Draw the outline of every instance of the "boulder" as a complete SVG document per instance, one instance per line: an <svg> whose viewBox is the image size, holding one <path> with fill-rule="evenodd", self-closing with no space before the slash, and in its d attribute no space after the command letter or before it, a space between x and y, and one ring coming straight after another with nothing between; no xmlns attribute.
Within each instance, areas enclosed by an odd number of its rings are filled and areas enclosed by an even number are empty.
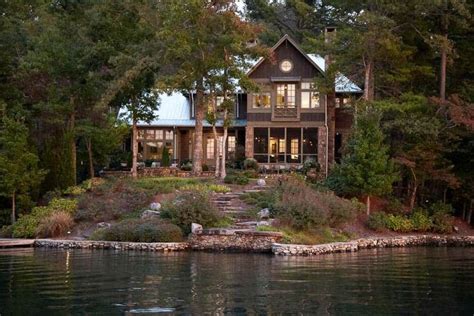
<svg viewBox="0 0 474 316"><path fill-rule="evenodd" d="M459 227L455 226L453 226L453 230L456 232L459 232Z"/></svg>
<svg viewBox="0 0 474 316"><path fill-rule="evenodd" d="M270 223L267 221L258 221L256 224L257 228L259 226L270 226Z"/></svg>
<svg viewBox="0 0 474 316"><path fill-rule="evenodd" d="M111 224L106 222L100 222L97 224L97 228L107 228L111 227Z"/></svg>
<svg viewBox="0 0 474 316"><path fill-rule="evenodd" d="M192 223L191 226L191 231L193 234L197 233L201 233L203 229L203 226L199 224L195 223Z"/></svg>
<svg viewBox="0 0 474 316"><path fill-rule="evenodd" d="M153 211L159 211L161 208L161 204L158 202L154 202L149 205L149 209Z"/></svg>
<svg viewBox="0 0 474 316"><path fill-rule="evenodd" d="M153 218L160 217L160 213L159 211L149 210L144 210L141 216L142 219L149 219Z"/></svg>
<svg viewBox="0 0 474 316"><path fill-rule="evenodd" d="M270 214L270 212L268 208L265 208L261 210L256 214L258 215L260 219L269 218Z"/></svg>
<svg viewBox="0 0 474 316"><path fill-rule="evenodd" d="M257 182L257 186L262 187L264 187L266 185L266 181L263 179L258 179Z"/></svg>

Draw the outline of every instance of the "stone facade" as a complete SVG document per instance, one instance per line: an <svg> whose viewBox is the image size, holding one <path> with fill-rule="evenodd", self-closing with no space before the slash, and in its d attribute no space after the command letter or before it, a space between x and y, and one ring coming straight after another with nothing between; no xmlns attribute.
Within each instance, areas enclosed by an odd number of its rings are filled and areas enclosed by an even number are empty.
<svg viewBox="0 0 474 316"><path fill-rule="evenodd" d="M304 256L343 252L355 252L360 249L379 248L401 247L424 246L453 246L474 247L474 236L439 236L421 235L419 236L385 237L364 238L353 241L345 242L339 242L317 245L276 244L272 245L272 251L275 255L298 256Z"/></svg>
<svg viewBox="0 0 474 316"><path fill-rule="evenodd" d="M82 241L74 240L62 240L40 239L36 239L34 245L36 247L56 248L69 249L106 249L129 250L158 251L166 252L171 251L183 251L189 249L189 244L185 242L167 243L149 243L127 242L98 241L90 241L86 240Z"/></svg>
<svg viewBox="0 0 474 316"><path fill-rule="evenodd" d="M318 129L318 162L321 167L321 172L325 174L326 166L326 149L327 135L327 131L326 127L321 127L319 128Z"/></svg>
<svg viewBox="0 0 474 316"><path fill-rule="evenodd" d="M254 131L252 126L248 126L246 127L245 138L245 157L249 158L253 158L254 154L253 147L254 135Z"/></svg>
<svg viewBox="0 0 474 316"><path fill-rule="evenodd" d="M223 251L250 252L271 252L273 244L280 241L283 236L281 233L275 232L242 231L237 230L215 229L211 229L205 230L198 234L192 234L189 239L192 250Z"/></svg>

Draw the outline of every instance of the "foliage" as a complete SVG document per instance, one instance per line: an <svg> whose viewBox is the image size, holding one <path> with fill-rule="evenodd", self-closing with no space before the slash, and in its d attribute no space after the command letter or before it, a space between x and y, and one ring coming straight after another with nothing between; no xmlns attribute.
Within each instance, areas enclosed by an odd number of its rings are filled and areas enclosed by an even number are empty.
<svg viewBox="0 0 474 316"><path fill-rule="evenodd" d="M232 184L245 185L249 183L249 178L244 175L245 174L239 173L235 173L231 174L227 174L224 179L224 182L230 184Z"/></svg>
<svg viewBox="0 0 474 316"><path fill-rule="evenodd" d="M254 205L258 211L264 208L268 208L270 211L274 211L274 205L278 199L279 193L274 190L265 190L267 191L253 192L248 192L241 195L240 198L242 200L246 203L250 205Z"/></svg>
<svg viewBox="0 0 474 316"><path fill-rule="evenodd" d="M367 221L367 227L371 229L379 232L385 230L387 226L387 214L383 212L377 212L370 214L370 215Z"/></svg>
<svg viewBox="0 0 474 316"><path fill-rule="evenodd" d="M0 238L12 238L13 236L13 225L8 225L10 226L2 226L0 230Z"/></svg>
<svg viewBox="0 0 474 316"><path fill-rule="evenodd" d="M224 185L215 184L211 183L200 183L196 184L193 184L185 185L180 188L181 191L198 191L208 193L212 192L219 193L226 193L231 191L232 190L228 187Z"/></svg>
<svg viewBox="0 0 474 316"><path fill-rule="evenodd" d="M257 231L270 231L275 232L275 231L283 233L283 237L282 242L292 244L300 244L311 245L325 243L337 242L341 242L348 241L352 236L346 232L335 231L327 227L305 230L298 230L291 227L277 225L279 226L261 226L257 227Z"/></svg>
<svg viewBox="0 0 474 316"><path fill-rule="evenodd" d="M404 216L400 215L398 215L388 214L386 220L386 227L391 230L398 232L409 232L414 230L413 224L412 223L410 219Z"/></svg>
<svg viewBox="0 0 474 316"><path fill-rule="evenodd" d="M304 161L303 166L303 173L305 174L312 169L316 169L317 173L318 172L321 170L321 166L320 165L315 159L311 158L308 158Z"/></svg>
<svg viewBox="0 0 474 316"><path fill-rule="evenodd" d="M411 215L410 218L413 226L413 230L415 231L422 232L426 232L430 230L433 226L433 224L432 219L431 219L426 211L420 208L413 210Z"/></svg>
<svg viewBox="0 0 474 316"><path fill-rule="evenodd" d="M129 242L179 242L183 240L183 235L179 227L173 224L160 220L155 220L129 219L120 222L108 228L98 229L89 237L94 240L116 241Z"/></svg>
<svg viewBox="0 0 474 316"><path fill-rule="evenodd" d="M259 170L259 166L257 161L253 158L246 158L243 163L243 167L245 170L249 170L254 169L252 170L258 171Z"/></svg>
<svg viewBox="0 0 474 316"><path fill-rule="evenodd" d="M170 165L170 156L169 149L166 145L165 147L164 145L162 153L162 158L161 165L164 167L169 167Z"/></svg>
<svg viewBox="0 0 474 316"><path fill-rule="evenodd" d="M218 223L221 217L214 205L211 202L207 193L198 191L191 191L189 192L182 192L172 201L163 202L161 214L163 218L167 218L180 227L185 234L191 233L191 223L198 223L206 227L214 226Z"/></svg>
<svg viewBox="0 0 474 316"><path fill-rule="evenodd" d="M72 216L70 213L64 211L54 212L48 216L40 220L38 227L35 234L39 237L56 237L65 236L71 229L74 225L74 221Z"/></svg>
<svg viewBox="0 0 474 316"><path fill-rule="evenodd" d="M65 213L71 216L73 216L77 209L77 201L70 199L54 199L46 206L38 206L32 209L30 214L21 216L18 220L13 226L13 236L16 238L32 238L36 236L38 227L42 222L44 220L53 214L60 213Z"/></svg>

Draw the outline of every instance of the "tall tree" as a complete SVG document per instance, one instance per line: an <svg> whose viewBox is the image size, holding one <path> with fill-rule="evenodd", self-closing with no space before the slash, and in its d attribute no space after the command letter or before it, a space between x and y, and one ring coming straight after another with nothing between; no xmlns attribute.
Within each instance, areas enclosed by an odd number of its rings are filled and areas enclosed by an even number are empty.
<svg viewBox="0 0 474 316"><path fill-rule="evenodd" d="M39 159L31 150L31 146L28 142L28 130L23 123L10 118L5 115L0 123L0 195L10 198L11 202L11 223L15 223L16 217L16 202L19 197L27 195L38 186L44 176L44 172L38 168Z"/></svg>
<svg viewBox="0 0 474 316"><path fill-rule="evenodd" d="M393 163L388 154L388 147L384 142L384 136L380 127L380 113L372 109L368 108L363 112L358 114L356 117L355 127L353 133L346 146L346 151L342 159L340 164L336 165L327 179L327 183L330 188L341 194L365 196L367 208L367 215L370 215L370 208L371 196L383 195L391 192L393 183L398 177L398 173L395 171Z"/></svg>

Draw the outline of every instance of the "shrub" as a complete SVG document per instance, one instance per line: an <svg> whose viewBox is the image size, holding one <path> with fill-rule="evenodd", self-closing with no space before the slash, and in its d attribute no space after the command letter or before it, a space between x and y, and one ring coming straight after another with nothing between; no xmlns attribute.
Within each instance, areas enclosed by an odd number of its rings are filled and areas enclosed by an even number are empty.
<svg viewBox="0 0 474 316"><path fill-rule="evenodd" d="M275 204L278 198L278 193L274 190L267 190L269 191L251 192L245 193L240 196L241 200L250 205L254 205L258 208L257 211L264 208L268 208L272 212L273 212Z"/></svg>
<svg viewBox="0 0 474 316"><path fill-rule="evenodd" d="M244 160L243 164L243 168L246 170L252 169L256 171L260 170L259 169L259 166L257 161L253 158L248 158Z"/></svg>
<svg viewBox="0 0 474 316"><path fill-rule="evenodd" d="M413 230L421 232L426 232L432 229L432 221L425 210L421 209L417 208L419 209L414 209L410 217L413 226Z"/></svg>
<svg viewBox="0 0 474 316"><path fill-rule="evenodd" d="M242 174L238 173L236 174L228 174L224 179L224 183L231 184L245 185L249 183L249 178L248 178Z"/></svg>
<svg viewBox="0 0 474 316"><path fill-rule="evenodd" d="M443 233L452 233L453 229L453 220L452 216L448 214L443 211L437 211L431 216L432 222L432 228L434 232Z"/></svg>
<svg viewBox="0 0 474 316"><path fill-rule="evenodd" d="M184 192L178 195L174 201L168 201L163 204L161 214L163 218L169 218L172 222L180 227L184 233L188 234L191 230L191 224L195 222L207 227L216 225L222 218L215 207L211 202L207 193L196 191L191 191L189 192Z"/></svg>
<svg viewBox="0 0 474 316"><path fill-rule="evenodd" d="M248 178L259 178L259 174L258 171L257 171L253 169L248 169L250 170L244 170L242 173L242 175Z"/></svg>
<svg viewBox="0 0 474 316"><path fill-rule="evenodd" d="M402 214L403 212L403 203L399 200L397 198L391 197L388 199L388 203L385 206L385 210L387 213L398 214Z"/></svg>
<svg viewBox="0 0 474 316"><path fill-rule="evenodd" d="M181 188L182 191L194 191L192 190L204 192L210 193L208 192L225 193L229 192L232 190L230 188L224 185L215 184L211 183L200 183L196 184L190 184L186 185Z"/></svg>
<svg viewBox="0 0 474 316"><path fill-rule="evenodd" d="M203 164L202 167L202 171L205 172L209 171L209 166L207 164Z"/></svg>
<svg viewBox="0 0 474 316"><path fill-rule="evenodd" d="M183 240L183 236L179 227L173 224L158 220L129 219L107 228L97 230L89 237L94 240L118 241L131 242L178 242Z"/></svg>
<svg viewBox="0 0 474 316"><path fill-rule="evenodd" d="M377 213L372 213L369 217L367 223L368 228L375 231L380 231L378 232L385 230L387 226L387 214L382 212L375 212Z"/></svg>
<svg viewBox="0 0 474 316"><path fill-rule="evenodd" d="M162 156L161 166L166 167L170 166L170 157L169 148L165 146L163 147Z"/></svg>
<svg viewBox="0 0 474 316"><path fill-rule="evenodd" d="M53 199L48 206L41 206L33 208L30 214L21 216L18 220L13 226L13 236L17 238L31 238L35 237L37 233L37 229L42 220L54 213L61 212L67 213L72 216L75 212L77 208L77 201L69 199Z"/></svg>
<svg viewBox="0 0 474 316"><path fill-rule="evenodd" d="M321 168L319 164L315 159L311 158L307 158L304 162L303 164L303 168L302 170L305 175L309 170L314 169L318 172L322 169Z"/></svg>
<svg viewBox="0 0 474 316"><path fill-rule="evenodd" d="M70 213L63 211L54 212L47 217L40 220L40 222L36 232L36 235L40 237L57 237L66 235L68 231L70 231L74 225L73 219Z"/></svg>
<svg viewBox="0 0 474 316"><path fill-rule="evenodd" d="M335 195L331 192L324 193L318 192L321 196L327 202L329 210L329 223L331 227L335 227L348 222L356 218L357 213L362 209L361 204L356 200L349 200L341 198Z"/></svg>
<svg viewBox="0 0 474 316"><path fill-rule="evenodd" d="M3 226L0 230L0 237L3 238L9 238L13 237L13 226L11 225L7 226Z"/></svg>
<svg viewBox="0 0 474 316"><path fill-rule="evenodd" d="M408 232L413 231L413 225L409 218L403 217L405 216L389 214L387 217L386 223L386 227L391 230L398 232Z"/></svg>
<svg viewBox="0 0 474 316"><path fill-rule="evenodd" d="M180 167L181 170L186 171L191 171L193 166L191 161L187 160L189 161L184 162L184 160Z"/></svg>
<svg viewBox="0 0 474 316"><path fill-rule="evenodd" d="M69 196L78 196L86 192L86 188L85 188L81 186L77 185L75 186L71 186L67 188L63 191L63 194Z"/></svg>

